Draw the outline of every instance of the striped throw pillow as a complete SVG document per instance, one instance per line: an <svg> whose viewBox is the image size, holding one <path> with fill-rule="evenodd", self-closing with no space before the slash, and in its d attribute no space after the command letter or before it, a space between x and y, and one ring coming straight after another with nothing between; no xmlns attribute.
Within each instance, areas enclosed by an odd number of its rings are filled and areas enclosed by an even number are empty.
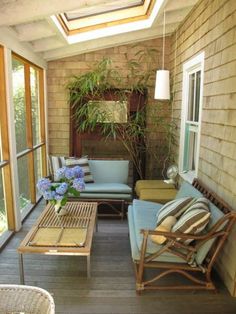
<svg viewBox="0 0 236 314"><path fill-rule="evenodd" d="M204 230L209 222L211 213L210 212L209 205L209 201L205 198L198 198L183 214L173 227L171 232L181 232L181 233L197 235L201 234ZM189 239L189 240L182 241L186 244L188 244L194 240ZM182 239L177 239L180 240Z"/></svg>
<svg viewBox="0 0 236 314"><path fill-rule="evenodd" d="M94 181L94 180L89 167L88 159L85 155L85 157L78 158L70 157L65 157L65 165L68 167L72 167L79 166L83 169L84 173L84 182L87 183L93 183Z"/></svg>
<svg viewBox="0 0 236 314"><path fill-rule="evenodd" d="M159 211L157 215L157 226L158 226L169 216L174 216L175 218L179 218L188 208L188 207L192 205L195 200L194 198L190 197L183 197L185 198L176 199L165 204Z"/></svg>
<svg viewBox="0 0 236 314"><path fill-rule="evenodd" d="M60 168L64 166L65 166L65 157L58 156L54 156L50 155L48 158L49 162L49 171L53 181L55 182L59 181L59 180L56 175L56 171Z"/></svg>

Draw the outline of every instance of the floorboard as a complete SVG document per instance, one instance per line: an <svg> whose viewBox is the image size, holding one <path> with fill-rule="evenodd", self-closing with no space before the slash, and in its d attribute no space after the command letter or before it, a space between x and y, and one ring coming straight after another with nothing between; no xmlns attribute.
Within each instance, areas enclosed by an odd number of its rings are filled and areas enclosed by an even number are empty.
<svg viewBox="0 0 236 314"><path fill-rule="evenodd" d="M98 233L94 234L93 251L91 259L92 275L91 279L86 278L86 259L82 257L50 256L38 255L25 255L24 259L26 285L38 286L47 290L53 295L56 306L56 313L65 314L158 314L236 314L236 298L232 298L220 280L216 277L219 294L206 291L169 291L147 291L138 297L135 292L135 286L134 271L131 259L127 221L111 219L99 219L98 226ZM22 228L10 241L0 254L0 283L19 283L18 257L16 249L44 207L44 201L29 215ZM176 281L178 277L165 279Z"/></svg>

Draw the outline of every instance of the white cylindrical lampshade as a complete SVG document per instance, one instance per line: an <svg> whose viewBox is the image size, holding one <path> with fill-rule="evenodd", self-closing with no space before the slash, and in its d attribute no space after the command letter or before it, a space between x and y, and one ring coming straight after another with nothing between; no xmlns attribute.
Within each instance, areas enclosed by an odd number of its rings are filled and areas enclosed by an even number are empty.
<svg viewBox="0 0 236 314"><path fill-rule="evenodd" d="M170 94L169 75L169 71L167 70L157 70L156 74L155 93L154 97L155 99L164 100L169 100L170 98Z"/></svg>

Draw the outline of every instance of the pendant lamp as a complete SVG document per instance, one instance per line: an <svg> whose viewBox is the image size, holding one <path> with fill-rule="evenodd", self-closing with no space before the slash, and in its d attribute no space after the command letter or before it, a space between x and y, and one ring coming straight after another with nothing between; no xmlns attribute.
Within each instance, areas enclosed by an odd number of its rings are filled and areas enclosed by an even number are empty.
<svg viewBox="0 0 236 314"><path fill-rule="evenodd" d="M162 70L157 70L156 75L155 90L154 99L165 100L169 100L170 98L170 91L169 76L169 72L168 70L164 70L164 66L165 46L165 10L164 12L163 31L163 46L162 53L163 51L162 58Z"/></svg>

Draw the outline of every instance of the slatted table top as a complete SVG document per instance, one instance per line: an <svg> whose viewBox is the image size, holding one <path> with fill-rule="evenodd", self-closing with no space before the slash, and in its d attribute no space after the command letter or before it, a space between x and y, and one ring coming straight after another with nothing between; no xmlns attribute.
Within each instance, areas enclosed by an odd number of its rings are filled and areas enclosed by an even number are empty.
<svg viewBox="0 0 236 314"><path fill-rule="evenodd" d="M97 203L91 202L69 202L65 205L68 212L68 214L64 216L58 216L55 212L54 207L51 203L47 205L38 219L18 248L18 253L34 253L76 255L90 255L92 241L97 214Z"/></svg>

